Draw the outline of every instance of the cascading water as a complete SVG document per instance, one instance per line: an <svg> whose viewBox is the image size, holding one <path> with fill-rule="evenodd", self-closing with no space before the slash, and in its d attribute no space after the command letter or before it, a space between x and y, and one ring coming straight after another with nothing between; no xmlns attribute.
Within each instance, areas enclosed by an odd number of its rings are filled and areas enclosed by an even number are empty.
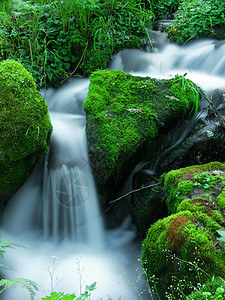
<svg viewBox="0 0 225 300"><path fill-rule="evenodd" d="M41 287L35 299L40 299L54 290L70 293L74 292L78 294L83 288L84 282L88 284L97 281L98 290L93 292L92 299L115 299L121 295L123 299L135 300L140 298L137 293L127 282L135 280L138 275L135 270L140 252L140 245L134 243L135 233L131 228L129 219L126 219L120 228L113 230L104 230L97 203L97 199L94 184L89 166L85 133L85 117L82 107L88 91L89 79L76 79L57 91L49 90L45 96L49 106L50 114L54 130L52 136L50 150L46 161L39 163L29 179L19 191L12 198L4 214L4 222L2 226L2 239L21 242L29 248L8 249L3 263L19 271L15 274L10 270L4 273L7 278L24 277L38 282ZM125 50L116 55L110 69L121 69L134 75L162 78L169 78L177 74L184 74L209 93L216 88L220 88L225 91L225 43L209 40L203 40L182 47L166 42L165 46L150 53L137 50ZM29 299L27 292L21 289L8 289L3 295L3 300L22 299ZM121 282L120 276L124 271L126 280ZM146 300L151 297L146 293L141 296ZM135 287L140 291L144 288L135 283ZM52 265L50 259L54 256ZM58 257L56 269L56 257Z"/></svg>
<svg viewBox="0 0 225 300"><path fill-rule="evenodd" d="M134 231L129 229L130 223L128 218L119 230L109 230L105 232L98 206L97 197L88 159L85 129L86 122L83 108L83 103L87 96L89 82L88 78L73 81L57 91L49 90L45 96L48 103L53 130L49 152L44 162L39 163L30 177L24 185L11 199L4 213L3 231L3 239L21 243L29 248L29 252L22 247L12 251L8 250L4 262L9 265L13 265L19 272L18 276L7 271L3 274L8 278L20 277L27 278L40 284L40 288L35 299L40 299L54 290L67 293L79 293L84 292L84 284L89 284L97 281L100 287L99 292L95 292L95 297L108 299L107 294L115 298L120 295L129 295L130 299L135 298L135 290L130 288L128 284L121 282L121 276L123 272L128 272L130 255L122 253L127 251L126 247L133 247ZM4 294L4 300L19 299L29 299L27 291L20 288L7 290ZM135 251L137 265L139 253Z"/></svg>
<svg viewBox="0 0 225 300"><path fill-rule="evenodd" d="M53 126L53 132L51 140L50 151L44 163L43 180L43 187L40 195L39 206L36 223L38 227L34 228L43 233L44 239L52 239L56 242L66 239L72 240L80 244L82 242L97 247L101 247L102 243L103 233L94 182L92 176L88 160L87 148L85 130L85 117L82 109L82 103L85 99L77 99L76 96L77 91L86 91L83 96L87 96L89 82L87 79L68 86L68 91L67 98L60 96L60 91L48 98L50 109L50 115ZM15 216L17 213L14 209L14 203L22 201L30 202L26 196L26 191L31 196L33 191L28 184L26 184L23 193L16 194L12 200L13 204L7 209L5 214L6 226L16 228L17 232L22 232L34 229L33 219L23 224L27 214L33 216L37 213L37 202L33 201L28 211L21 212L19 219ZM63 101L64 101L64 108L60 107ZM16 219L16 222L7 221ZM27 205L22 203L21 207ZM80 110L79 101L81 105Z"/></svg>
<svg viewBox="0 0 225 300"><path fill-rule="evenodd" d="M186 78L191 79L203 89L209 92L216 88L225 89L225 41L205 40L199 40L201 41L196 41L185 46L178 46L172 43L164 43L165 46L150 53L137 50L129 50L127 49L122 51L116 56L111 65L111 69L119 69L137 76L150 76L156 78L170 78L175 76L173 75L182 75L186 74Z"/></svg>

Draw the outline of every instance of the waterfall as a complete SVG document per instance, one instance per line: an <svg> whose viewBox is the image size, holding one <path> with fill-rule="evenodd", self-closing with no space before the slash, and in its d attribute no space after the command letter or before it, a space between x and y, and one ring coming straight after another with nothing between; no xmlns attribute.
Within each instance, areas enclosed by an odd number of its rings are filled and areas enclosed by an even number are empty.
<svg viewBox="0 0 225 300"><path fill-rule="evenodd" d="M87 96L89 84L89 79L74 79L57 90L50 89L46 92L41 92L47 101L53 126L53 132L49 152L45 160L39 162L31 176L20 189L11 199L4 213L4 221L2 225L2 239L24 244L28 248L7 249L3 263L10 266L19 271L14 273L10 270L4 271L4 276L10 279L18 277L28 278L39 283L41 287L35 299L39 300L51 292L51 257L57 257L57 268L54 275L54 290L78 295L82 280L82 287L97 280L97 291L93 292L91 299L118 299L121 295L122 299L135 300L139 298L135 289L140 291L144 288L135 283L135 288L129 282L135 281L138 276L135 269L139 267L140 245L135 239L135 233L128 217L119 228L107 230L103 228L103 224L99 210L95 186L89 165L85 129L85 115L83 109L83 103ZM225 91L225 43L212 40L200 40L184 46L179 46L167 41L151 52L129 49L120 52L114 57L110 69L119 69L137 76L149 76L157 78L171 78L177 74L185 75L209 93L215 88L219 88ZM2 294L4 300L19 299L29 299L28 295L22 288L10 289ZM149 293L144 293L141 297L145 300L149 299ZM120 278L124 272L125 281ZM80 273L76 277L77 269ZM130 187L129 177L127 183ZM76 261L82 266L77 266ZM81 274L83 267L85 272Z"/></svg>
<svg viewBox="0 0 225 300"><path fill-rule="evenodd" d="M33 190L33 185L27 184L21 193L16 194L12 200L13 204L9 206L13 209L7 209L5 218L8 225L17 230L17 233L35 229L43 233L44 238L47 240L51 239L56 242L66 239L79 243L89 244L93 247L101 247L103 243L103 227L100 215L94 181L92 175L89 164L87 147L85 129L86 123L84 113L82 109L83 102L87 96L89 81L83 79L67 86L66 90L62 88L54 92L50 90L46 98L49 104L50 116L53 127L53 133L51 138L50 149L45 161L43 170L38 170L43 173L43 179L42 190L39 195L41 200L33 201L29 208L20 212L20 217L17 219L14 202L22 202L19 207L26 207L30 200ZM36 213L38 216L35 224L32 217L29 221L23 222L28 216L34 216Z"/></svg>

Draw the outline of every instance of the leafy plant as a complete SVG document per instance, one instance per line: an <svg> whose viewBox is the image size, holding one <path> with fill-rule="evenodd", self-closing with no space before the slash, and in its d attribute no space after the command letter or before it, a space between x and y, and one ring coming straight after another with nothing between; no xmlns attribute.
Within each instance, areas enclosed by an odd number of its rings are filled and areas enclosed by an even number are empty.
<svg viewBox="0 0 225 300"><path fill-rule="evenodd" d="M170 37L175 40L179 43L186 43L191 40L203 37L211 37L221 39L225 38L225 32L224 28L225 22L225 8L223 0L214 0L216 1L208 0L185 0L181 2L176 14L176 23L172 24L169 33Z"/></svg>
<svg viewBox="0 0 225 300"><path fill-rule="evenodd" d="M0 60L4 60L10 58L20 61L33 75L39 87L45 86L49 84L54 85L58 85L64 81L70 76L76 74L88 76L95 70L105 68L109 62L112 55L117 51L126 47L141 47L141 37L147 36L145 26L151 26L151 11L146 10L137 2L133 0L126 1L106 0L108 1L94 0L62 0L64 1L56 0L51 1L47 0L35 0L31 1L23 0L25 1L14 2L13 8L10 14L4 12L0 13Z"/></svg>
<svg viewBox="0 0 225 300"><path fill-rule="evenodd" d="M42 298L42 300L70 300L75 299L75 295L74 294L68 295L70 294L65 294L60 292L56 293L58 292L52 292L50 296L46 296L45 298Z"/></svg>
<svg viewBox="0 0 225 300"><path fill-rule="evenodd" d="M151 7L155 16L156 19L162 19L168 17L172 14L176 12L179 6L180 2L183 2L180 0L152 0L151 3L152 6Z"/></svg>
<svg viewBox="0 0 225 300"><path fill-rule="evenodd" d="M213 187L217 181L217 179L212 173L208 172L203 172L198 174L193 177L194 179L194 186L197 186L202 188L206 190L207 190Z"/></svg>
<svg viewBox="0 0 225 300"><path fill-rule="evenodd" d="M95 282L89 286L87 285L86 284L85 292L83 293L78 297L77 297L73 294L66 294L59 292L52 292L50 296L46 296L45 298L42 298L42 300L73 300L71 299L79 300L90 299L90 293L96 289L96 282Z"/></svg>
<svg viewBox="0 0 225 300"><path fill-rule="evenodd" d="M220 237L218 239L225 243L225 230L217 230L217 234L218 233Z"/></svg>
<svg viewBox="0 0 225 300"><path fill-rule="evenodd" d="M0 282L0 287L2 287L1 291L0 289L0 294L7 289L11 287L16 287L18 286L23 288L28 291L31 300L33 300L35 295L39 288L39 285L33 281L29 280L30 279L17 278L15 279L10 279L12 280L5 279L1 279ZM24 247L20 244L6 241L2 241L0 235L0 257L3 258L3 256L5 253L6 252L5 249L19 247ZM0 263L0 267L3 268L9 268L8 266L1 264Z"/></svg>

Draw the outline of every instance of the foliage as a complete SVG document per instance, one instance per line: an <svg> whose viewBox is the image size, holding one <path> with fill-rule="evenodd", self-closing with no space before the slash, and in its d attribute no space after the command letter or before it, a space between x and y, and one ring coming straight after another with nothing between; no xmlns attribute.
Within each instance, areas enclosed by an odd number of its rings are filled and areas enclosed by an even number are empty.
<svg viewBox="0 0 225 300"><path fill-rule="evenodd" d="M24 1L14 2L14 8L10 14L4 13L0 13L0 60L11 58L19 61L32 73L39 87L51 82L51 85L58 85L64 81L70 76L75 74L88 75L93 71L99 68L105 68L114 52L126 47L141 47L141 42L140 37L146 36L145 26L151 26L149 19L151 12L144 9L140 4L133 0L125 1L109 0L105 1L97 0L62 0L46 1L42 0Z"/></svg>
<svg viewBox="0 0 225 300"><path fill-rule="evenodd" d="M35 295L39 288L39 285L36 283L28 279L21 278L18 278L14 279L10 279L12 280L5 279L1 279L0 281L0 285L1 289L0 290L0 294L7 289L11 287L15 287L18 286L23 288L28 291L29 294L31 298L31 300L33 300ZM19 247L24 247L20 244L6 241L2 241L0 235L0 257L3 258L3 254L5 254L5 249ZM9 268L8 266L1 264L0 263L0 267L3 268Z"/></svg>
<svg viewBox="0 0 225 300"><path fill-rule="evenodd" d="M18 286L28 291L28 292L30 296L31 300L33 300L35 295L38 290L39 286L38 284L30 280L21 278L17 278L15 279L8 280L6 279L1 279L0 282L0 286L3 287L0 291L0 294L5 290L11 287L15 287L14 288Z"/></svg>
<svg viewBox="0 0 225 300"><path fill-rule="evenodd" d="M210 189L214 186L217 181L217 179L212 173L208 172L204 172L197 174L193 177L194 179L194 186L197 186L202 188L206 190Z"/></svg>
<svg viewBox="0 0 225 300"><path fill-rule="evenodd" d="M219 39L223 39L225 36L225 32L224 28L225 24L225 8L223 0L185 0L181 2L179 8L176 15L176 22L171 25L171 29L169 32L170 37L175 40L179 43L186 43L191 40L204 37L210 37Z"/></svg>
<svg viewBox="0 0 225 300"><path fill-rule="evenodd" d="M156 19L162 19L172 16L170 15L176 12L181 1L182 0L151 0L151 7L155 16Z"/></svg>
<svg viewBox="0 0 225 300"><path fill-rule="evenodd" d="M211 278L203 285L197 288L199 288L199 289L191 294L185 299L187 300L223 300L225 297L225 284L224 280L220 277L216 277L214 276Z"/></svg>
<svg viewBox="0 0 225 300"><path fill-rule="evenodd" d="M58 292L52 292L50 296L46 296L45 298L42 298L42 300L69 300L76 299L74 294L68 295L70 294L65 294L60 292L56 293Z"/></svg>
<svg viewBox="0 0 225 300"><path fill-rule="evenodd" d="M12 7L12 0L1 0L0 5L0 12L4 12L9 13Z"/></svg>

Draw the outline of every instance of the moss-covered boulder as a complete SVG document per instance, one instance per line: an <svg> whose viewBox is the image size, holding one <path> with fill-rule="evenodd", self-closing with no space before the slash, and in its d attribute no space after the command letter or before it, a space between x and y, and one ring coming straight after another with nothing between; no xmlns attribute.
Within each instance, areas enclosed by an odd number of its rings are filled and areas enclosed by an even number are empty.
<svg viewBox="0 0 225 300"><path fill-rule="evenodd" d="M219 235L217 230L225 230L224 200L225 182L225 164L217 162L213 162L205 165L188 167L183 169L175 170L171 171L164 176L164 189L166 193L166 202L171 215L158 221L150 227L146 238L143 244L142 262L150 284L154 278L160 278L157 282L157 286L162 294L174 294L174 299L185 299L186 295L190 294L196 287L200 287L207 279L215 275L223 277L225 274L225 243L219 239Z"/></svg>
<svg viewBox="0 0 225 300"><path fill-rule="evenodd" d="M34 81L30 73L19 63L13 60L3 61L0 65L0 137L1 135L0 144L0 199L4 200L11 196L24 182L29 176L37 161L47 153L48 145L52 129L48 112L47 104L42 97L37 91Z"/></svg>
<svg viewBox="0 0 225 300"><path fill-rule="evenodd" d="M90 160L96 181L99 190L108 190L110 195L113 196L113 191L118 182L123 182L124 177L129 173L138 162L148 158L156 159L160 151L154 148L154 140L160 128L176 119L183 118L189 113L194 110L199 101L199 95L198 90L191 81L186 79L182 76L177 76L170 80L160 80L147 77L135 77L119 70L115 71L104 70L95 72L91 75L89 92L88 97L84 104L84 108L87 116L87 136Z"/></svg>

